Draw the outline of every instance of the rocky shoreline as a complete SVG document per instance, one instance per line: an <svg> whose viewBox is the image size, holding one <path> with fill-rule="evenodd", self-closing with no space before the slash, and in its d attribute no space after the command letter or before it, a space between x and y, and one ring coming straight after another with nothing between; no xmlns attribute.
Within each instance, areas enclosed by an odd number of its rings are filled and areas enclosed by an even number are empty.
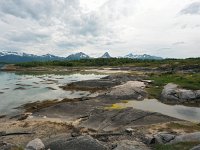
<svg viewBox="0 0 200 150"><path fill-rule="evenodd" d="M70 83L61 87L66 90L80 90L98 93L96 97L85 97L74 99L64 99L61 101L56 100L52 101L37 102L24 105L20 108L25 110L23 114L16 115L11 118L4 117L0 118L0 149L28 149L39 149L62 150L69 149L83 150L81 149L96 150L106 149L123 150L145 150L154 149L156 144L169 144L181 142L196 142L195 145L200 144L200 128L199 124L192 123L158 113L140 110L129 107L124 108L114 105L120 102L124 103L128 100L138 100L140 101L148 97L148 93L146 89L152 81L147 80L147 76L143 75L132 75L124 74L122 75L111 75L98 80L89 80ZM166 88L163 89L162 95L166 95ZM173 122L176 126L169 127ZM191 99L196 101L199 97ZM177 125L182 126L177 129ZM186 124L185 127L181 125Z"/></svg>

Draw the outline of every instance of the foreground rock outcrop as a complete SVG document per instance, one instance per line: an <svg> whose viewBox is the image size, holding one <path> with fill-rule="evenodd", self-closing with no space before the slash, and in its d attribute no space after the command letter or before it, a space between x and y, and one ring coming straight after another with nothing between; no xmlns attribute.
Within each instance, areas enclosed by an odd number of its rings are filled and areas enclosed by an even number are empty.
<svg viewBox="0 0 200 150"><path fill-rule="evenodd" d="M54 139L54 141L47 145L46 146L47 150L49 147L49 149L54 150L106 150L109 148L105 146L98 141L93 138L90 136L79 136L79 137L67 139L63 139L57 138L59 139Z"/></svg>

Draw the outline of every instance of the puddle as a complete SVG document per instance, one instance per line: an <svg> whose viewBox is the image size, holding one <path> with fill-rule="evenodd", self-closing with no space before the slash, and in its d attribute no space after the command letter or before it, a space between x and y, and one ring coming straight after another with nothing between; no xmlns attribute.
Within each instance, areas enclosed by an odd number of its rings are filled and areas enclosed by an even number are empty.
<svg viewBox="0 0 200 150"><path fill-rule="evenodd" d="M147 111L153 112L157 112L162 114L176 118L185 120L189 121L200 122L200 108L198 107L191 107L180 105L170 105L164 104L155 99L146 99L142 101L135 101L137 100L130 101L127 103L120 103L117 105L124 107L131 107L142 110Z"/></svg>

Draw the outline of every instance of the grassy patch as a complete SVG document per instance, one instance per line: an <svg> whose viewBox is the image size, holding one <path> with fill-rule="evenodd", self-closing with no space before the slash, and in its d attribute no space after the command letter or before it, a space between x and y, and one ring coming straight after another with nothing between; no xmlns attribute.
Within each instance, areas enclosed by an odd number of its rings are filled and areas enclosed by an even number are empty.
<svg viewBox="0 0 200 150"><path fill-rule="evenodd" d="M147 90L149 94L149 98L159 98L162 91L163 87L164 86L169 83L173 83L177 84L182 88L194 90L199 90L200 88L200 73L183 74L183 73L161 73L159 74L150 74L150 75L149 79L154 81L147 89Z"/></svg>
<svg viewBox="0 0 200 150"><path fill-rule="evenodd" d="M155 150L188 150L194 147L195 146L200 144L200 142L182 142L180 143L168 145L159 144L155 146Z"/></svg>
<svg viewBox="0 0 200 150"><path fill-rule="evenodd" d="M162 87L154 86L149 86L151 87L147 88L146 89L149 94L149 98L152 99L154 98L159 99L160 95L162 91Z"/></svg>
<svg viewBox="0 0 200 150"><path fill-rule="evenodd" d="M156 86L161 86L166 85L166 84L171 82L172 83L178 84L179 86L183 88L196 90L200 89L200 73L189 74L177 73L172 74L168 73L169 74L165 73L167 74L159 74L153 75L149 78L152 80L154 80L154 83L152 83Z"/></svg>
<svg viewBox="0 0 200 150"><path fill-rule="evenodd" d="M174 122L169 122L171 123L167 124L167 127L171 129L177 129L184 130L186 132L195 132L200 131L200 125L198 124L193 123L189 124L182 124Z"/></svg>

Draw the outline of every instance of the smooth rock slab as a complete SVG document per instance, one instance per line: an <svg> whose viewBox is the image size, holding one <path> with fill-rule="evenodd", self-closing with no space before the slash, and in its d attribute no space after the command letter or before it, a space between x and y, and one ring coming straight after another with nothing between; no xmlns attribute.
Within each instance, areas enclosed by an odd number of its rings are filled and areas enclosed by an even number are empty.
<svg viewBox="0 0 200 150"><path fill-rule="evenodd" d="M114 99L126 99L124 100L131 99L143 99L147 96L147 92L144 89L145 85L144 82L136 81L129 81L125 83L125 84L113 87L110 91L106 93L106 95L113 98Z"/></svg>
<svg viewBox="0 0 200 150"><path fill-rule="evenodd" d="M26 146L25 150L44 150L45 148L45 146L42 141L38 138L35 139L29 142Z"/></svg>
<svg viewBox="0 0 200 150"><path fill-rule="evenodd" d="M98 141L94 139L90 136L80 136L80 137L68 139L57 139L53 141L55 142L52 142L48 145L46 147L52 150L107 150L108 148L103 145Z"/></svg>

